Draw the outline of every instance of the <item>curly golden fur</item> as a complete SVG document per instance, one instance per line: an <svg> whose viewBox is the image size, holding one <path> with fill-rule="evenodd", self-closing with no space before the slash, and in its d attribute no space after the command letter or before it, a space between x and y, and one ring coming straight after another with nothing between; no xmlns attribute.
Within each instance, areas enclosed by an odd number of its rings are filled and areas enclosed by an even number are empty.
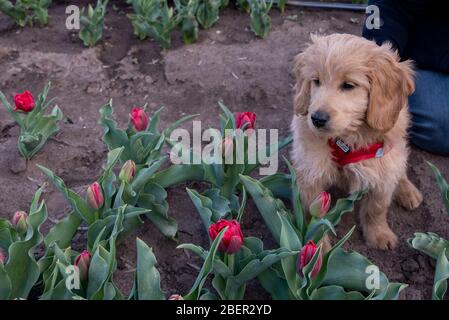
<svg viewBox="0 0 449 320"><path fill-rule="evenodd" d="M291 126L294 136L292 157L297 173L302 200L306 208L319 192L335 185L351 192L368 187L368 192L362 200L360 211L360 220L364 236L369 246L381 249L393 249L398 239L387 223L387 213L393 198L406 208L411 210L417 208L422 201L422 194L409 180L406 173L408 153L407 138L407 129L409 125L408 97L414 90L413 70L409 61L400 62L399 58L388 43L378 47L374 42L355 36L346 34L336 34L328 36L311 36L312 44L303 52L297 55L294 68L296 79L294 102L294 115ZM378 141L384 141L386 152L383 157L370 159L350 164L340 168L331 158L328 138L340 138L351 147L363 147ZM324 127L318 129L312 122L310 115L317 111L325 112L329 117Z"/></svg>

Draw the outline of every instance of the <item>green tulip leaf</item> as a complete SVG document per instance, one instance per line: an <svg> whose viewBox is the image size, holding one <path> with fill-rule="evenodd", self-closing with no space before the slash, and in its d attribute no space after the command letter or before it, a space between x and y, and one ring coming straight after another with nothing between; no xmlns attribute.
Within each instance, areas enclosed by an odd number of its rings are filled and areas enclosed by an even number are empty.
<svg viewBox="0 0 449 320"><path fill-rule="evenodd" d="M247 199L247 193L245 187L242 186L242 201L237 215L237 219L236 220L240 223L242 219L246 207Z"/></svg>
<svg viewBox="0 0 449 320"><path fill-rule="evenodd" d="M153 176L153 181L161 186L161 187L166 188L171 186L176 185L189 181L203 181L205 176L204 169L202 165L183 165L173 165L168 168L157 173Z"/></svg>
<svg viewBox="0 0 449 320"><path fill-rule="evenodd" d="M139 192L140 192L145 185L154 175L167 160L167 159L166 155L160 159L156 161L151 165L147 168L144 168L138 171L131 183L131 185L134 191Z"/></svg>
<svg viewBox="0 0 449 320"><path fill-rule="evenodd" d="M427 233L415 233L413 238L408 239L408 243L411 247L420 251L437 260L442 251L449 248L449 242L441 237L434 233L429 232Z"/></svg>
<svg viewBox="0 0 449 320"><path fill-rule="evenodd" d="M28 230L24 239L11 244L8 250L8 260L4 268L10 280L11 285L10 298L27 298L30 291L33 287L38 279L40 274L39 266L34 257L34 249L42 242L43 237L40 232L40 228L47 218L47 209L43 201L34 211L31 211L27 219ZM38 199L41 193L41 188L36 193L32 202L38 201Z"/></svg>
<svg viewBox="0 0 449 320"><path fill-rule="evenodd" d="M270 3L260 0L246 0L249 4L250 10L250 14L251 24L250 22L251 29L257 36L263 38L267 35L271 28L271 19L268 14L274 1L271 1Z"/></svg>
<svg viewBox="0 0 449 320"><path fill-rule="evenodd" d="M351 291L347 292L343 287L336 285L330 285L328 286L322 287L314 291L311 296L311 300L363 300L366 298L359 292L355 291Z"/></svg>
<svg viewBox="0 0 449 320"><path fill-rule="evenodd" d="M15 234L16 234L15 230L12 226L10 222L6 219L0 218L0 248L7 249L13 243L16 236Z"/></svg>
<svg viewBox="0 0 449 320"><path fill-rule="evenodd" d="M219 220L226 217L231 211L230 206L230 201L220 195L220 190L215 188L209 189L205 191L203 195L199 194L197 191L187 188L187 192L189 196L196 208L199 214L204 226L207 232L212 223L214 223Z"/></svg>
<svg viewBox="0 0 449 320"><path fill-rule="evenodd" d="M228 266L217 256L215 256L214 263L214 273L224 277L230 276L232 273ZM209 253L209 252L200 247L193 244L185 243L187 244L182 244L177 247L177 249L182 249L189 250L191 251L204 260L206 259Z"/></svg>
<svg viewBox="0 0 449 320"><path fill-rule="evenodd" d="M175 219L162 215L156 211L152 211L152 212L146 214L146 217L160 230L163 235L170 239L171 239L175 240L177 235L178 227L178 225Z"/></svg>
<svg viewBox="0 0 449 320"><path fill-rule="evenodd" d="M97 249L93 255L91 259L89 268L88 279L89 279L87 291L87 298L92 299L97 296L107 280L110 273L108 261L99 253L103 250L106 250L100 244Z"/></svg>
<svg viewBox="0 0 449 320"><path fill-rule="evenodd" d="M12 288L12 284L7 272L6 271L3 264L1 262L0 265L0 300L6 300L10 299L11 295Z"/></svg>
<svg viewBox="0 0 449 320"><path fill-rule="evenodd" d="M196 280L188 294L183 298L186 300L197 300L200 296L203 285L206 280L208 275L213 271L215 258L216 253L219 245L227 229L227 226L218 234L216 238L212 243L209 251L206 257L205 257L203 265L196 279ZM178 248L182 248L182 246L178 246Z"/></svg>
<svg viewBox="0 0 449 320"><path fill-rule="evenodd" d="M286 248L292 251L300 251L302 247L301 241L298 237L298 235L286 218L281 215L279 215L281 222L280 247ZM283 269L286 280L291 292L296 293L298 289L299 279L297 272L297 268L296 263L298 258L297 255L292 255L281 260L281 264Z"/></svg>
<svg viewBox="0 0 449 320"><path fill-rule="evenodd" d="M65 198L71 206L73 210L89 224L90 224L95 220L94 214L94 210L90 208L84 200L78 195L73 191L71 189L67 188L63 180L59 177L55 175L52 171L41 165L36 165L50 180L59 191Z"/></svg>
<svg viewBox="0 0 449 320"><path fill-rule="evenodd" d="M295 227L304 235L306 227L306 222L304 216L304 212L300 197L300 193L299 188L297 182L296 170L286 158L284 158L289 170L290 174L290 195L289 197L291 201L295 218Z"/></svg>
<svg viewBox="0 0 449 320"><path fill-rule="evenodd" d="M52 243L56 243L59 247L66 248L70 246L71 242L77 231L82 221L82 219L74 212L70 213L70 214L53 226L45 237L44 240L46 247L49 247Z"/></svg>
<svg viewBox="0 0 449 320"><path fill-rule="evenodd" d="M262 177L259 181L267 188L272 192L274 197L285 199L290 199L292 195L291 184L292 184L290 175L284 173L278 172L274 174Z"/></svg>
<svg viewBox="0 0 449 320"><path fill-rule="evenodd" d="M432 299L437 300L443 300L445 294L447 289L447 280L449 277L449 262L447 258L446 251L445 247L439 255L437 260L434 280L434 284L432 292Z"/></svg>
<svg viewBox="0 0 449 320"><path fill-rule="evenodd" d="M280 248L275 250L267 250L259 254L252 260L248 263L243 268L237 275L233 276L227 277L227 283L225 293L227 297L231 297L238 296L238 290L243 286L250 280L258 276L262 272L277 262L287 257L297 254L297 252L289 250L285 248Z"/></svg>
<svg viewBox="0 0 449 320"><path fill-rule="evenodd" d="M200 3L197 10L196 17L198 21L204 29L208 29L211 27L218 21L219 17L219 9L221 4L221 0L206 0L202 2L200 2Z"/></svg>
<svg viewBox="0 0 449 320"><path fill-rule="evenodd" d="M136 241L137 251L137 264L135 276L135 283L134 285L135 289L134 298L137 300L164 300L165 298L160 286L160 275L155 266L157 262L151 248L150 248L141 240L137 237Z"/></svg>
<svg viewBox="0 0 449 320"><path fill-rule="evenodd" d="M428 164L431 168L434 174L440 191L445 205L448 213L449 215L449 187L446 181L443 177L440 171L432 163L428 162L427 161Z"/></svg>
<svg viewBox="0 0 449 320"><path fill-rule="evenodd" d="M272 266L260 273L257 277L259 281L262 286L271 296L273 300L288 300L293 299L287 282L283 275L278 272Z"/></svg>
<svg viewBox="0 0 449 320"><path fill-rule="evenodd" d="M322 284L323 286L330 285L335 285L343 287L347 290L353 290L361 292L370 293L375 290L374 298L379 295L383 295L388 290L390 284L385 274L379 271L378 267L373 264L368 259L356 252L351 251L347 252L340 248L337 248L330 256L327 265L327 272ZM393 299L397 299L399 292L406 286L400 285L396 287L396 292L393 294L388 294L387 296Z"/></svg>
<svg viewBox="0 0 449 320"><path fill-rule="evenodd" d="M213 219L212 204L213 206L212 201L210 198L200 195L197 191L190 189L186 188L187 192L189 196L196 208L198 213L199 213L201 219L206 230L208 230L211 224L215 222L211 219Z"/></svg>
<svg viewBox="0 0 449 320"><path fill-rule="evenodd" d="M263 185L258 181L248 176L240 175L241 181L247 191L253 199L256 205L271 233L278 244L280 243L281 223L280 218L279 220L278 212L282 212L286 213L287 211L284 204L280 200L276 199L268 188Z"/></svg>
<svg viewBox="0 0 449 320"><path fill-rule="evenodd" d="M119 147L124 146L125 148L123 152L122 157L127 159L131 159L128 136L123 130L117 128L117 123L112 117L113 112L112 103L111 99L107 104L100 108L100 118L99 123L104 127L104 132L103 139L107 146L109 150L115 149Z"/></svg>
<svg viewBox="0 0 449 320"><path fill-rule="evenodd" d="M100 232L91 251L93 252L89 268L88 276L89 278L87 290L87 299L100 300L111 297L111 289L110 284L112 280L112 276L117 266L116 259L116 244L117 238L123 230L124 213L125 209L124 208L120 208L116 217L113 229L111 231L108 239L102 240L105 234L104 230ZM103 230L107 229L105 226Z"/></svg>

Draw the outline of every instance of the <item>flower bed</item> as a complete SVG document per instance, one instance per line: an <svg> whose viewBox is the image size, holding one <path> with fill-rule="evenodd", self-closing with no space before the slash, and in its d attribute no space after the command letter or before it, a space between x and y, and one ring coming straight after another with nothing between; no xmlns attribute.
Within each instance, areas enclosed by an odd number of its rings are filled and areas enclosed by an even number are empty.
<svg viewBox="0 0 449 320"><path fill-rule="evenodd" d="M104 143L100 139L103 127L95 125L100 117L97 108L110 97L114 97L115 116L120 126L124 128L133 104L143 105L145 101L158 103L148 107L149 114L163 102L167 107L161 119L164 125L183 116L178 110L191 114L200 113L199 117L215 127L219 126L216 115L216 102L220 97L234 110L252 110L258 113L258 127L285 128L290 116L289 108L290 90L285 75L289 67L289 60L278 63L274 56L291 56L301 47L303 28L275 16L276 28L292 27L292 35L276 35L280 40L269 37L267 42L250 42L247 51L232 52L233 48L240 45L238 36L224 27L232 24L234 12L230 16L223 15L223 23L208 32L200 47L178 49L164 56L155 56L156 46L148 42L143 48L136 40L137 51L125 57L114 57L108 47L102 48L96 55L106 65L114 61L121 63L112 67L115 71L124 70L122 66L128 59L138 57L139 65L148 66L142 72L150 75L158 82L142 90L141 83L133 83L132 95L126 98L125 92L134 80L120 80L117 85L110 85L110 80L117 75L98 73L97 83L104 81L107 91L101 92L92 87L86 95L87 87L96 85L85 78L63 78L58 75L57 60L81 51L78 41L73 45L47 42L52 52L33 54L36 60L31 60L29 65L25 64L26 49L11 55L1 63L10 71L12 61L24 71L16 79L6 74L0 75L3 89L11 103L13 94L28 89L37 96L48 78L39 76L43 72L55 75L50 97L55 97L66 117L58 124L61 128L32 159L27 170L14 174L8 169L20 159L16 146L19 135L18 126L9 126L14 120L2 109L3 150L2 199L6 206L1 215L9 220L16 210L26 210L29 214L29 204L37 184L46 181L33 165L39 163L54 170L69 186L83 197L88 185L97 179L106 158ZM424 209L412 214L402 212L396 206L392 216L393 228L401 234L401 245L397 251L384 253L367 250L356 229L345 248L358 250L381 268L393 281L410 284L401 294L407 297L430 297L433 274L432 260L407 247L406 240L416 231L436 231L444 238L447 228L444 214L439 214L443 206L430 172L421 159L431 159L447 175L444 159L433 157L415 150L411 159L413 177L425 191L427 202ZM118 246L116 280L121 289L128 294L131 289L133 273L128 271L135 266L138 251L134 236L141 238L153 248L166 297L175 292L185 295L191 288L203 262L194 255L186 256L183 250L175 250L176 243L166 239L149 221L137 229ZM178 222L180 243L193 243L209 249L209 237L185 189L186 184L168 189L167 200L170 207L169 215ZM262 238L268 249L274 249L276 245L249 196L241 229L244 235ZM229 65L236 76L242 79L245 70L251 75L251 80L239 81L229 73L220 73L220 79L212 82L203 69L212 66L206 52L213 52L214 60L218 57L238 61ZM65 204L48 185L44 194L52 220L56 221L65 216L63 212ZM188 49L194 51L198 58L194 64L199 73L186 73L182 66L173 64L183 55L189 58ZM9 47L20 38L26 38L41 31L37 29L27 29L17 35L13 32L3 37ZM269 297L255 279L248 286L244 297ZM233 45L218 42L220 54L207 41L217 38L217 29L229 35ZM344 235L355 223L350 213L344 217L336 231L339 236ZM311 19L325 29L330 16L325 16L320 20L318 15L311 13L310 18L306 17L305 24ZM78 253L84 250L85 241L78 235L73 245ZM276 78L275 69L282 70L282 77L271 83L264 80L264 73ZM106 31L115 47L113 52L120 52L116 41L125 37L115 37L111 31ZM81 55L95 67L97 62L89 51L84 51ZM207 186L196 183L187 183L188 187L202 193ZM255 61L265 66L258 72L248 63ZM270 62L263 64L257 52L264 52ZM199 84L204 78L208 88L203 93ZM343 27L352 32L357 28L349 22ZM48 221L43 226L44 235L53 224ZM227 81L230 87L218 89L221 81ZM46 69L38 69L32 63L37 60ZM160 63L152 64L152 59L163 59L165 65ZM293 34L299 35L300 42L291 41ZM36 44L30 41L23 48L33 48ZM340 21L348 21L350 16L338 16ZM266 53L265 45L272 49L272 56ZM51 59L57 64L41 63ZM239 64L244 64L248 69L239 69ZM167 76L167 80L161 80L160 74ZM249 61L237 59L245 56ZM287 173L285 165L280 171ZM268 93L265 96L257 87ZM193 266L184 265L188 260ZM238 88L233 88L234 82L238 84ZM235 29L244 29L244 24ZM150 98L143 98L149 92ZM38 256L43 254L38 248ZM422 290L421 296L415 293ZM251 39L251 35L243 40ZM243 17L237 23L244 21Z"/></svg>

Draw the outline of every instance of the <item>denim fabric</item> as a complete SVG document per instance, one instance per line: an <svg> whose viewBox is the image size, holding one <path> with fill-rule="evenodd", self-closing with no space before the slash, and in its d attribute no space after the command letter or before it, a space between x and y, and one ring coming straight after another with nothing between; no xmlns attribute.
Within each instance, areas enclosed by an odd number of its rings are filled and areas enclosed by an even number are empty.
<svg viewBox="0 0 449 320"><path fill-rule="evenodd" d="M425 70L417 70L416 89L412 96L409 99L409 108L412 115L412 125L409 132L409 136L412 143L422 149L432 153L449 156L449 75Z"/></svg>

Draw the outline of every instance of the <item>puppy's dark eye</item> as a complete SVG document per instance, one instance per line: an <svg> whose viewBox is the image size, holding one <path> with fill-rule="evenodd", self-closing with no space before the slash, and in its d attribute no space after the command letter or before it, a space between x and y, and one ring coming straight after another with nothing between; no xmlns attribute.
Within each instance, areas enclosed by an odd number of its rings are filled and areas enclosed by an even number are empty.
<svg viewBox="0 0 449 320"><path fill-rule="evenodd" d="M320 86L320 80L318 79L314 79L312 80L313 82L316 86Z"/></svg>
<svg viewBox="0 0 449 320"><path fill-rule="evenodd" d="M345 82L341 85L341 89L343 90L347 90L347 91L351 90L355 88L355 84L354 84L350 82Z"/></svg>

